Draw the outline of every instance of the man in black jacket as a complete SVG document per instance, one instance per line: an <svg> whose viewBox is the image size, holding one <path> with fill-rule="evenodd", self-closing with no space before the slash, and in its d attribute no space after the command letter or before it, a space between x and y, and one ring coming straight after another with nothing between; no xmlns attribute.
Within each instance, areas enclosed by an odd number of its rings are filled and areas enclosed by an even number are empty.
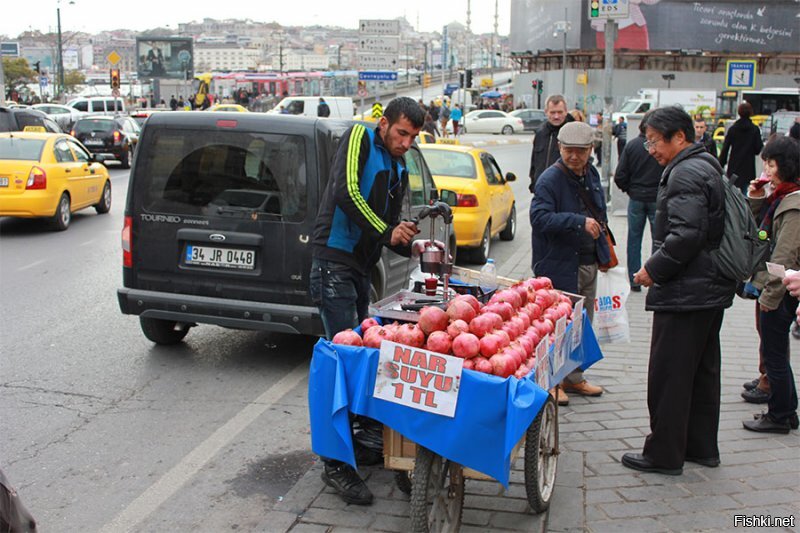
<svg viewBox="0 0 800 533"><path fill-rule="evenodd" d="M330 108L326 101L325 101L323 97L319 97L319 103L317 109L317 117L330 117Z"/></svg>
<svg viewBox="0 0 800 533"><path fill-rule="evenodd" d="M709 252L719 246L724 229L725 197L721 165L694 141L692 118L678 106L655 109L647 120L645 146L660 164L666 165L658 190L654 239L656 251L634 277L635 282L649 288L646 300L646 310L654 311L648 377L648 403L651 433L646 437L642 453L625 453L621 464L636 470L673 475L681 474L684 460L710 467L719 466L718 432L720 405L720 363L721 355L719 333L725 308L732 305L735 283L719 276Z"/></svg>
<svg viewBox="0 0 800 533"><path fill-rule="evenodd" d="M714 141L712 135L708 133L708 127L705 119L701 117L697 117L694 121L695 141L700 144L714 157L718 157L716 141Z"/></svg>
<svg viewBox="0 0 800 533"><path fill-rule="evenodd" d="M560 156L557 137L560 129L566 123L575 120L567 111L566 101L562 95L552 95L547 98L545 105L545 112L548 120L538 128L535 133L531 158L531 165L529 174L531 181L529 188L530 192L534 193L536 181L545 169L557 161Z"/></svg>
<svg viewBox="0 0 800 533"><path fill-rule="evenodd" d="M615 184L629 196L627 212L628 227L627 244L627 263L629 279L632 291L641 292L641 287L633 281L633 276L641 268L641 251L643 234L646 222L649 222L652 239L655 220L657 189L664 168L644 149L646 124L649 114L645 114L640 124L638 136L627 143L621 154L614 176Z"/></svg>

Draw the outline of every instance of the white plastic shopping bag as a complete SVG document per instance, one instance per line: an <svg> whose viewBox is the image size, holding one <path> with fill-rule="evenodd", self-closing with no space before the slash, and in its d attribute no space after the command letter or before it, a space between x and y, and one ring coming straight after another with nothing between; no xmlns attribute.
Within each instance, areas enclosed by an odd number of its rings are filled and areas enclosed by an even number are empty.
<svg viewBox="0 0 800 533"><path fill-rule="evenodd" d="M630 341L630 333L628 317L626 309L626 303L630 290L627 269L623 267L616 267L604 272L598 272L597 281L597 296L595 304L595 311L592 326L600 343L626 343Z"/></svg>

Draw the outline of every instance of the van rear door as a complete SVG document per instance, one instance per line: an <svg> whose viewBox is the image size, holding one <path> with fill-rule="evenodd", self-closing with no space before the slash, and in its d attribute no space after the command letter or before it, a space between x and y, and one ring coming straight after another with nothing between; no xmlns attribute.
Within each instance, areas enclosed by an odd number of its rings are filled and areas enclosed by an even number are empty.
<svg viewBox="0 0 800 533"><path fill-rule="evenodd" d="M309 305L307 275L310 269L310 238L316 213L315 193L316 165L312 164L313 136L300 130L314 128L309 121L286 127L284 119L274 133L261 133L264 120L207 119L200 117L185 126L170 120L149 122L140 141L134 177L131 181L133 228L133 270L130 286L139 289L263 302Z"/></svg>

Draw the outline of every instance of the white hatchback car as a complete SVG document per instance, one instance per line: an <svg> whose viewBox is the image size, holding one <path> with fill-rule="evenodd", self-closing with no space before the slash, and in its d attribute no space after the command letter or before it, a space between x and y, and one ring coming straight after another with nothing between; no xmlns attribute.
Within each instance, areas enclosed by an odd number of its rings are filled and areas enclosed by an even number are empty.
<svg viewBox="0 0 800 533"><path fill-rule="evenodd" d="M524 131L524 126L523 121L519 118L513 117L503 111L495 110L486 109L482 110L476 110L469 113L462 119L462 130L466 133L485 133L502 134L506 135Z"/></svg>

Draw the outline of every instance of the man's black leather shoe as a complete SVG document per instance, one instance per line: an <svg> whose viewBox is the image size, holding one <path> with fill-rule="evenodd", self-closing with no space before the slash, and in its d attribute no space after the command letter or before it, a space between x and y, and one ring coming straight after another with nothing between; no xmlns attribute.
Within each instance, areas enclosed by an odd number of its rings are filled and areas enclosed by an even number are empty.
<svg viewBox="0 0 800 533"><path fill-rule="evenodd" d="M673 469L657 466L641 454L635 453L625 453L622 457L621 463L625 466L632 469L645 472L654 473L659 473L667 475L682 475L682 468Z"/></svg>
<svg viewBox="0 0 800 533"><path fill-rule="evenodd" d="M789 419L782 423L776 421L768 414L756 415L753 420L747 420L743 421L743 427L751 431L769 433L788 434L791 428Z"/></svg>
<svg viewBox="0 0 800 533"><path fill-rule="evenodd" d="M720 465L720 461L719 457L702 458L698 458L686 456L684 461L686 461L698 464L704 466L712 468L718 467Z"/></svg>
<svg viewBox="0 0 800 533"><path fill-rule="evenodd" d="M348 464L343 463L336 465L325 465L321 478L326 484L334 489L345 502L360 505L370 505L373 501L373 496L366 484L360 477L356 471Z"/></svg>
<svg viewBox="0 0 800 533"><path fill-rule="evenodd" d="M800 420L798 417L797 413L793 413L788 419L789 425L791 429L796 430L800 427ZM763 413L753 415L754 420L756 420L765 415L766 415L766 412L761 412Z"/></svg>
<svg viewBox="0 0 800 533"><path fill-rule="evenodd" d="M760 380L760 378L756 378L751 381L746 382L743 384L743 388L747 391L749 391L753 390L757 387Z"/></svg>
<svg viewBox="0 0 800 533"><path fill-rule="evenodd" d="M749 403L759 404L763 403L767 403L769 398L769 393L765 392L757 387L751 390L742 392L741 395L743 399Z"/></svg>

